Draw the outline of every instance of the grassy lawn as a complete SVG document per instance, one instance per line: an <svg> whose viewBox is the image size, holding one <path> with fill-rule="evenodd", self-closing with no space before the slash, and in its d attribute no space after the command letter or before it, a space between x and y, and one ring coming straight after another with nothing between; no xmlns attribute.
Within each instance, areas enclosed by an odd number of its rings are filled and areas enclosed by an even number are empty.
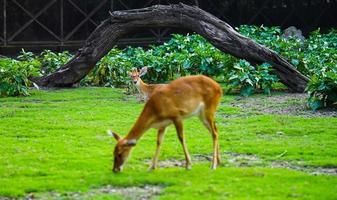
<svg viewBox="0 0 337 200"><path fill-rule="evenodd" d="M312 174L316 169L337 168L337 117L314 117L265 113L252 109L236 107L237 96L233 95L224 96L217 114L217 121L220 134L220 146L223 164L215 171L210 170L210 161L207 160L212 151L211 136L196 118L187 119L184 124L187 143L194 162L192 170L188 171L171 163L183 162L184 158L182 148L176 136L174 128L170 126L163 143L160 158L162 167L153 172L146 172L155 150L156 130L148 131L134 149L131 157L126 164L123 172L119 174L112 173L112 151L116 141L105 133L109 128L124 136L135 121L143 106L136 98L124 95L122 90L107 88L80 88L74 89L47 91L34 91L32 96L28 97L0 99L0 197L23 197L30 193L42 196L51 191L61 194L60 198L68 198L64 194L71 192L79 192L84 193L107 185L118 186L133 186L156 185L162 186L161 194L152 197L156 199L199 199L283 199L287 198L308 199L337 199L337 174ZM122 194L98 194L90 198L101 199L115 199L124 198ZM296 104L293 100L282 104L284 106ZM265 96L258 95L251 98L265 98ZM286 163L286 168L275 164Z"/></svg>

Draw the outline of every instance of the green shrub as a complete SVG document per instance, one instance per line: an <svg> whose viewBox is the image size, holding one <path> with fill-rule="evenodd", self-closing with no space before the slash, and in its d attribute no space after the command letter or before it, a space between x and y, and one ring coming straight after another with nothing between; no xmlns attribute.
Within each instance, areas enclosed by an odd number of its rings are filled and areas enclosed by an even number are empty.
<svg viewBox="0 0 337 200"><path fill-rule="evenodd" d="M228 76L224 71L228 68L232 66L237 59L227 54L224 54L209 43L205 39L198 35L186 35L186 36L175 34L172 39L162 45L156 46L152 46L146 50L142 48L135 48L129 47L123 50L113 49L100 61L82 84L86 85L107 86L118 86L127 85L130 81L126 73L134 67L139 68L145 66L149 67L148 73L144 76L144 80L153 83L160 83L175 79L179 77L194 74L203 74L215 77L220 77L225 81L225 75Z"/></svg>
<svg viewBox="0 0 337 200"><path fill-rule="evenodd" d="M162 83L183 76L195 74L203 74L228 83L233 88L240 88L241 94L246 96L258 90L262 89L265 93L270 94L272 84L279 80L271 72L271 67L267 64L260 65L255 68L246 61L239 60L230 55L223 53L206 41L203 37L195 34L186 36L175 34L172 39L162 45L152 46L146 50L142 48L135 48L129 47L123 50L112 49L110 53L105 56L96 66L87 78L82 83L86 85L107 86L115 86L119 87L123 85L129 85L130 81L127 75L127 71L134 67L139 68L145 66L149 67L148 73L143 77L147 82L156 83ZM268 41L281 31L276 28L272 28L269 34L262 35L268 37L262 41Z"/></svg>
<svg viewBox="0 0 337 200"><path fill-rule="evenodd" d="M214 77L223 75L225 70L233 65L236 59L228 54L224 54L213 46L202 37L199 35L188 35L184 36L175 34L171 40L164 44L153 49L154 54L156 57L160 57L164 59L164 67L169 71L172 76L175 74L179 74L179 76L184 76L192 74L202 74ZM155 65L155 69L156 68L160 67ZM156 70L160 72L163 70Z"/></svg>
<svg viewBox="0 0 337 200"><path fill-rule="evenodd" d="M336 106L337 102L337 34L336 30L332 30L326 34L320 34L319 30L312 32L306 43L306 50L304 54L303 59L301 63L307 70L307 75L311 77L307 89L309 96L308 103L311 108L315 110L326 107L331 107Z"/></svg>
<svg viewBox="0 0 337 200"><path fill-rule="evenodd" d="M248 95L257 89L263 89L265 93L270 94L271 87L272 83L276 82L277 78L270 73L271 69L270 65L264 64L256 67L256 69L246 61L240 61L232 56L221 52L199 35L186 35L186 36L175 34L172 39L162 45L156 46L152 46L146 50L142 48L135 48L129 47L123 50L113 49L99 62L93 70L82 83L84 85L107 86L116 86L114 87L126 86L130 87L130 80L127 74L133 67L140 68L144 66L148 66L148 73L143 77L145 81L153 83L162 83L183 76L197 74L203 74L231 84L231 88L240 87L243 95ZM241 64L244 71L237 70ZM234 75L241 76L240 78L234 79ZM249 79L244 79L243 76L249 76ZM251 84L247 84L251 80ZM247 67L244 66L246 63Z"/></svg>
<svg viewBox="0 0 337 200"><path fill-rule="evenodd" d="M308 105L314 110L315 110L326 107L332 107L337 105L337 67L336 65L332 65L330 66L324 67L320 69L317 69L315 74L312 76L310 81L306 89L309 94Z"/></svg>
<svg viewBox="0 0 337 200"><path fill-rule="evenodd" d="M241 33L274 50L286 58L302 73L310 78L307 90L309 93L308 104L313 110L336 105L336 94L337 80L336 76L337 60L337 30L332 30L325 34L321 34L319 29L311 33L309 37L303 41L294 38L286 39L281 37L281 30L277 27L270 27L272 28L242 25L238 29Z"/></svg>
<svg viewBox="0 0 337 200"><path fill-rule="evenodd" d="M41 63L40 64L40 71L42 75L47 75L53 72L60 67L67 63L73 56L72 54L71 54L67 51L61 52L59 53L53 52L50 50L45 50L38 55L35 55L35 54L31 52L26 52L23 48L19 55L17 58L18 60L23 61L29 61L36 60Z"/></svg>
<svg viewBox="0 0 337 200"><path fill-rule="evenodd" d="M81 82L82 85L87 85L111 87L118 87L127 85L130 80L128 77L128 71L130 71L132 67L130 60L123 51L116 48L114 48L97 63L95 67Z"/></svg>
<svg viewBox="0 0 337 200"><path fill-rule="evenodd" d="M107 86L114 87L126 87L131 88L131 82L128 76L128 71L135 67L140 68L148 65L149 71L143 78L146 82L155 83L162 83L183 76L195 74L203 74L217 79L228 84L231 89L239 88L242 95L246 96L258 90L262 90L269 95L272 85L279 80L271 73L272 69L270 65L264 64L254 67L248 62L244 60L239 60L230 55L221 52L197 34L185 35L174 34L170 40L161 45L153 45L146 49L129 47L122 50L114 48L98 62L94 69L81 81L81 85ZM236 29L241 33L264 45L285 57L302 73L311 78L307 88L309 94L308 105L314 110L325 107L336 105L336 90L337 80L336 76L337 60L337 30L332 30L326 34L321 34L319 30L315 31L305 40L290 38L286 39L281 36L282 30L278 27L263 27L243 25ZM57 53L46 50L37 56L32 53L23 50L17 60L3 59L1 76L2 80L1 96L28 94L25 90L29 82L26 77L38 73L35 68L39 68L41 74L46 75L52 72L70 60L72 56L69 52ZM16 73L20 78L12 78ZM24 88L15 90L21 86ZM19 74L27 74L22 76Z"/></svg>
<svg viewBox="0 0 337 200"><path fill-rule="evenodd" d="M245 60L239 60L239 62L235 63L230 73L229 82L231 86L235 87L239 87L241 95L245 96L249 96L257 89L262 89L266 94L270 95L271 93L272 84L278 81L278 78L270 73L272 69L271 65L264 63L254 68L250 63Z"/></svg>
<svg viewBox="0 0 337 200"><path fill-rule="evenodd" d="M23 48L22 50L17 58L17 60L8 58L4 59L0 59L0 96L17 96L21 95L25 96L29 95L28 88L33 85L28 78L32 76L37 76L46 75L54 71L58 68L64 64L69 61L72 56L69 52L55 53L48 50L43 51L38 57L31 52L26 52Z"/></svg>
<svg viewBox="0 0 337 200"><path fill-rule="evenodd" d="M39 76L39 68L41 64L40 62L34 59L29 60L25 61L19 61L12 59L5 59L0 59L0 96L4 97L5 96L15 96L22 95L26 96L29 95L28 88L31 84L27 77L34 76Z"/></svg>
<svg viewBox="0 0 337 200"><path fill-rule="evenodd" d="M35 54L31 52L27 52L23 49L22 49L18 57L17 58L18 60L25 61L29 61L37 59L38 58L34 55Z"/></svg>
<svg viewBox="0 0 337 200"><path fill-rule="evenodd" d="M65 51L60 53L56 53L49 50L45 50L39 55L38 59L40 60L42 66L41 68L41 72L43 75L47 75L53 72L58 68L62 66L68 62L68 61L74 56L67 51Z"/></svg>

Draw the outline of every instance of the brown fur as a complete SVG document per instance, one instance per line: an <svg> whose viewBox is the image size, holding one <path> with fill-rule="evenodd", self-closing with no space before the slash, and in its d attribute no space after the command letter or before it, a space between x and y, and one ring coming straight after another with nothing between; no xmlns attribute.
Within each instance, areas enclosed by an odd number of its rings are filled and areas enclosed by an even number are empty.
<svg viewBox="0 0 337 200"><path fill-rule="evenodd" d="M176 129L178 137L183 147L185 155L187 169L191 168L191 160L184 140L183 123L183 119L191 116L192 115L197 115L212 135L214 151L213 155L212 168L215 169L220 161L219 155L218 134L216 126L214 121L216 109L220 101L220 97L222 96L222 89L215 81L205 76L200 75L198 76L191 76L180 78L164 86L155 88L146 103L142 112L128 134L124 138L120 138L115 132L115 138L119 141L116 145L114 154L115 160L113 170L116 172L120 171L122 166L129 155L131 149L139 138L150 128L154 128L158 129L157 148L155 155L152 162L151 169L155 169L159 155L160 145L167 126L173 123Z"/></svg>

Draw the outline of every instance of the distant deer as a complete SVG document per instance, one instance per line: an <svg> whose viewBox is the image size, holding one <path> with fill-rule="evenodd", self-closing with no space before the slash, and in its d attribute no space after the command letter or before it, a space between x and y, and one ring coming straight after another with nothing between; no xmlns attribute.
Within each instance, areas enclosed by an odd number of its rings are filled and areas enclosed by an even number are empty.
<svg viewBox="0 0 337 200"><path fill-rule="evenodd" d="M146 66L140 69L142 70L138 71L136 68L129 72L129 76L130 76L139 93L142 95L144 100L147 101L149 97L149 96L153 91L154 89L163 85L166 85L164 84L147 84L142 81L141 76L144 76L147 72L147 68Z"/></svg>
<svg viewBox="0 0 337 200"><path fill-rule="evenodd" d="M117 133L109 132L117 141L114 151L114 159L113 172L120 172L124 163L127 159L133 146L135 146L137 142L148 129L153 128L158 129L157 138L157 146L150 169L152 170L156 168L161 144L167 126L173 123L176 129L178 138L182 145L184 151L186 163L186 169L191 169L191 160L185 143L183 127L183 120L194 115L198 116L201 121L212 135L213 141L213 152L212 169L215 169L220 162L219 152L218 135L217 128L214 120L216 109L220 101L220 97L222 96L222 89L215 81L205 76L200 75L198 76L193 76L183 77L173 81L169 84L165 85L154 90L133 127L125 137L121 138Z"/></svg>

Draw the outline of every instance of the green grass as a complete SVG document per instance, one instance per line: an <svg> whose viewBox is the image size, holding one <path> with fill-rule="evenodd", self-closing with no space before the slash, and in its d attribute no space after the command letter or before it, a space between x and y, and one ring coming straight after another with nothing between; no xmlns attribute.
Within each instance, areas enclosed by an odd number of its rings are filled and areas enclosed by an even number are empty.
<svg viewBox="0 0 337 200"><path fill-rule="evenodd" d="M105 133L109 128L124 136L135 121L144 105L124 95L122 90L106 88L81 88L74 89L47 91L34 91L32 96L23 98L0 98L0 196L14 197L23 196L29 193L41 193L49 191L55 191L60 193L85 191L105 185L128 186L151 184L164 185L164 190L158 199L193 199L197 197L205 199L283 199L288 198L311 199L337 199L337 176L313 175L308 173L287 169L271 168L265 166L231 167L223 154L223 165L215 171L210 170L210 162L195 162L190 172L178 167L161 168L151 173L147 172L149 161L154 153L156 134L155 130L148 131L134 149L132 155L121 174L111 173L112 153L115 141ZM337 118L310 118L294 116L254 114L236 107L229 106L228 102L235 102L236 95L223 96L217 117L220 134L221 152L231 152L256 155L266 163L278 160L283 160L299 166L324 167L337 167ZM184 121L187 142L191 155L200 154L210 154L212 150L211 136L195 117ZM173 127L170 126L163 143L160 160L174 159L183 160L183 152ZM117 198L118 196L101 195L98 199ZM235 117L223 118L224 114Z"/></svg>

